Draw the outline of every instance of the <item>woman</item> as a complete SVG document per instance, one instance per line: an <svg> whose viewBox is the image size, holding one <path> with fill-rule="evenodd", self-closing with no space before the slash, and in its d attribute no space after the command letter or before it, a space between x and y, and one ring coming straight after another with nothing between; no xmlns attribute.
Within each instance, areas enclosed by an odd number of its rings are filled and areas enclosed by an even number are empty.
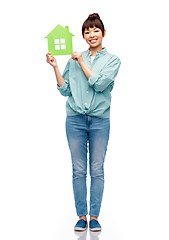
<svg viewBox="0 0 169 240"><path fill-rule="evenodd" d="M82 34L89 46L88 50L84 52L74 52L68 62L64 71L63 76L61 75L55 58L49 53L47 53L47 62L53 66L58 84L58 89L63 96L69 96L66 105L67 118L66 121L66 132L72 160L73 178L73 185L75 204L77 213L79 219L74 229L77 231L84 231L87 227L87 220L86 215L88 214L87 205L87 189L86 185L87 165L87 150L89 147L89 162L91 182L90 193L90 220L89 225L91 231L100 231L101 227L98 221L98 218L101 206L104 186L104 161L106 153L109 136L110 124L110 114L111 92L113 88L115 78L118 72L120 65L120 61L118 57L107 52L106 48L102 48L102 41L106 33L103 23L98 14L92 14L84 21L82 28Z"/></svg>

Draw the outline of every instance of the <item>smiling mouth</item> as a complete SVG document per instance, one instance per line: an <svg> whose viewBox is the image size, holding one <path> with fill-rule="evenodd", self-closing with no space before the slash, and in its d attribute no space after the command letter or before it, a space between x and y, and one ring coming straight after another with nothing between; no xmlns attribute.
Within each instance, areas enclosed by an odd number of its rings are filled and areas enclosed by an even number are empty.
<svg viewBox="0 0 169 240"><path fill-rule="evenodd" d="M93 44L97 42L97 39L93 39L89 41L92 43Z"/></svg>

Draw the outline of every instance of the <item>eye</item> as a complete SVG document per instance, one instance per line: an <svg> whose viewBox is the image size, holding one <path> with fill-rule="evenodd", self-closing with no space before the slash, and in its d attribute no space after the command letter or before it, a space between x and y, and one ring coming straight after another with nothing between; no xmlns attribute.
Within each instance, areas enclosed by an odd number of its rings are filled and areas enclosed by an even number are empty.
<svg viewBox="0 0 169 240"><path fill-rule="evenodd" d="M85 34L89 34L89 31L88 31L86 32L85 33Z"/></svg>

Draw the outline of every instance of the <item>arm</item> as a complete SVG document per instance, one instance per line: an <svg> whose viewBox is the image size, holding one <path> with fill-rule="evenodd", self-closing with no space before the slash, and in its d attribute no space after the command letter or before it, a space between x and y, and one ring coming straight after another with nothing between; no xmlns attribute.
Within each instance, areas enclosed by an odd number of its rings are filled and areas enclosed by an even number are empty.
<svg viewBox="0 0 169 240"><path fill-rule="evenodd" d="M92 74L88 81L89 85L94 88L95 91L98 92L103 92L106 88L110 86L113 88L115 78L116 78L119 68L121 64L121 62L119 58L115 56L112 56L102 69Z"/></svg>
<svg viewBox="0 0 169 240"><path fill-rule="evenodd" d="M58 84L57 87L60 92L63 96L71 96L71 92L69 82L69 61L68 64L66 66L65 71L64 69L63 78L59 70L56 60L51 54L52 53L47 53L46 55L47 59L46 61L52 66L53 66L56 78Z"/></svg>
<svg viewBox="0 0 169 240"><path fill-rule="evenodd" d="M72 55L72 59L77 61L81 67L88 80L89 86L94 88L93 89L97 92L103 92L107 87L111 85L113 88L115 78L117 74L121 63L119 58L115 56L112 56L105 66L103 68L96 72L92 72L92 71L84 62L82 56L82 54L77 52L74 52Z"/></svg>
<svg viewBox="0 0 169 240"><path fill-rule="evenodd" d="M52 66L53 66L57 82L59 87L60 87L64 84L64 80L65 81L60 72L55 58L50 54L52 53L47 53L46 55L47 59L46 61Z"/></svg>
<svg viewBox="0 0 169 240"><path fill-rule="evenodd" d="M60 72L58 68L59 67L54 67L54 70L57 81L59 87L63 86L63 85L65 81Z"/></svg>
<svg viewBox="0 0 169 240"><path fill-rule="evenodd" d="M83 71L87 78L88 80L90 78L93 73L89 67L84 63L83 59L82 54L78 52L74 52L72 55L72 59L77 61L81 67Z"/></svg>

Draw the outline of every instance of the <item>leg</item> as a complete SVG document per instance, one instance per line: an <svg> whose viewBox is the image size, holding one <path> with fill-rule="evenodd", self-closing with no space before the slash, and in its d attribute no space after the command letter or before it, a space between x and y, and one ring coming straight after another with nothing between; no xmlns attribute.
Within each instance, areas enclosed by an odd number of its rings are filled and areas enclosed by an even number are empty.
<svg viewBox="0 0 169 240"><path fill-rule="evenodd" d="M97 219L98 216L100 211L103 193L104 187L104 161L106 153L108 142L109 137L110 123L109 119L104 119L96 118L92 117L92 124L90 128L89 135L89 145L90 167L91 184L90 195L90 212L91 220L94 219L98 220Z"/></svg>
<svg viewBox="0 0 169 240"><path fill-rule="evenodd" d="M85 122L83 116L79 115L78 116L68 117L67 116L66 124L66 128L67 138L71 154L72 161L73 179L73 187L75 203L77 214L79 216L84 216L84 218L87 214L87 189L86 185L87 163L87 138L88 140L87 132L85 128Z"/></svg>

